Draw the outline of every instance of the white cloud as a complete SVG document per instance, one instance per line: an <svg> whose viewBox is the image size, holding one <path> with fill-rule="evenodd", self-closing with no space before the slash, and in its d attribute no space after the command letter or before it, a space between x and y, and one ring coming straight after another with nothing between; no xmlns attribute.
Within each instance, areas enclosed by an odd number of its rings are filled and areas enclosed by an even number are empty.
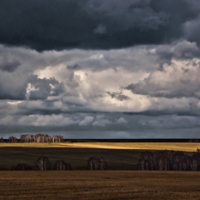
<svg viewBox="0 0 200 200"><path fill-rule="evenodd" d="M29 100L30 95L31 91L38 91L39 89L40 88L35 88L34 85L33 87L31 83L28 83L26 90L26 99Z"/></svg>
<svg viewBox="0 0 200 200"><path fill-rule="evenodd" d="M0 50L6 55L10 55L13 60L18 60L21 64L16 70L10 73L4 71L0 73L0 99L1 97L0 107L1 115L11 114L20 115L59 115L63 113L92 111L99 112L142 112L146 111L195 112L199 112L200 108L200 91L199 93L200 83L199 79L200 73L200 63L198 45L185 40L169 45L131 47L131 48L106 51L100 50L92 50L88 51L84 50L47 51L42 53L21 48L13 48L0 46ZM98 117L93 120L93 126L104 126L112 121L106 118L100 120ZM38 85L40 90L32 85L27 78L34 75L42 83ZM68 119L55 118L54 124L63 125L65 120L68 125ZM132 83L134 87L129 90L123 89ZM30 93L37 92L38 89L38 94L29 99ZM123 119L113 119L113 122L122 123ZM45 117L43 122L34 122L38 124L46 124ZM79 66L72 69L67 67L68 65ZM159 63L162 63L162 68L157 68ZM58 82L58 84L53 85L51 81ZM44 97L41 95L47 90ZM78 119L78 123L84 119Z"/></svg>
<svg viewBox="0 0 200 200"><path fill-rule="evenodd" d="M177 60L173 59L170 65L166 63L163 67L163 70L156 70L150 73L148 77L143 80L142 80L135 84L128 86L128 89L132 90L134 93L155 96L160 97L166 97L170 98L177 97L177 98L182 97L193 97L200 98L200 94L199 90L200 86L200 78L199 80L200 72L200 59L196 58L192 58L194 59L186 60Z"/></svg>
<svg viewBox="0 0 200 200"><path fill-rule="evenodd" d="M74 124L75 124L79 121L76 121L68 117L61 115L31 115L27 116L24 116L20 117L17 123L19 125L25 125L42 126L68 126Z"/></svg>
<svg viewBox="0 0 200 200"><path fill-rule="evenodd" d="M91 124L94 119L94 117L90 116L86 116L83 120L78 123L80 124L78 125L83 126Z"/></svg>
<svg viewBox="0 0 200 200"><path fill-rule="evenodd" d="M117 122L119 124L123 124L128 122L122 117L118 119Z"/></svg>

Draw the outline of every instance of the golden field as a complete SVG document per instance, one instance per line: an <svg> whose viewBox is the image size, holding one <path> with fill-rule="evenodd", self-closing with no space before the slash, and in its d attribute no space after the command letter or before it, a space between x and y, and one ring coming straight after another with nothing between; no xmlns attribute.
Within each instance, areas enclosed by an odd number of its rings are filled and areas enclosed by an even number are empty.
<svg viewBox="0 0 200 200"><path fill-rule="evenodd" d="M135 171L42 171L9 171L11 172L0 171L0 200L18 199L64 199L77 200L81 199L86 200L95 200L99 199L108 200L128 199L153 200L196 200L200 199L200 172L161 172L153 171L149 172Z"/></svg>
<svg viewBox="0 0 200 200"><path fill-rule="evenodd" d="M149 150L165 150L184 151L191 152L196 151L197 148L200 148L200 143L166 143L140 142L137 143L133 142L82 142L78 142L72 143L66 142L64 143L0 143L0 147L15 147L44 148L90 148L111 149L128 149Z"/></svg>

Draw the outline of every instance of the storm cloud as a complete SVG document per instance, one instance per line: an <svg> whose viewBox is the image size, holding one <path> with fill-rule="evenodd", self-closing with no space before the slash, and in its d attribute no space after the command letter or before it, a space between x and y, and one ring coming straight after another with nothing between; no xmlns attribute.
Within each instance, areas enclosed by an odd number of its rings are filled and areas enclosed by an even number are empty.
<svg viewBox="0 0 200 200"><path fill-rule="evenodd" d="M103 1L93 0L43 0L39 1L31 0L27 1L21 0L1 0L0 5L0 25L1 29L0 38L0 43L7 45L29 47L39 51L50 50L57 50L74 48L91 49L108 49L129 47L134 45L149 44L159 44L168 42L185 37L189 40L199 42L196 33L198 29L199 11L198 1L181 0L177 1L169 0L170 1L150 0L127 0L123 1L117 0Z"/></svg>
<svg viewBox="0 0 200 200"><path fill-rule="evenodd" d="M189 97L200 98L200 89L199 91L200 85L199 79L200 73L200 53L199 49L196 45L196 43L191 43L186 41L182 41L177 44L167 46L159 47L154 51L158 56L157 64L158 68L151 72L150 72L149 76L142 80L136 83L128 85L126 89L130 90L135 93L148 95L156 97L177 98L185 97Z"/></svg>
<svg viewBox="0 0 200 200"><path fill-rule="evenodd" d="M196 0L181 0L177 1L171 0L166 1L162 0L64 0L0 0L0 134L7 136L12 133L44 132L50 134L67 134L71 138L129 138L174 137L176 132L178 137L188 137L192 134L197 137L200 126L199 122L200 112L200 39L199 35L200 25L200 3Z"/></svg>

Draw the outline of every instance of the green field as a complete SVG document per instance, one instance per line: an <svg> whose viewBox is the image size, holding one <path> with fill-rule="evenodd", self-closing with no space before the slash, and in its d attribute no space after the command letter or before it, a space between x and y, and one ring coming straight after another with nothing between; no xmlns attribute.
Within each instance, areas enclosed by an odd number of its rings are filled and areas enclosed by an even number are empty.
<svg viewBox="0 0 200 200"><path fill-rule="evenodd" d="M12 165L16 165L19 163L26 163L33 167L35 165L35 161L41 156L47 156L50 161L52 166L51 168L52 170L56 160L60 159L64 160L72 165L72 170L85 170L87 167L87 160L92 156L99 157L103 156L106 161L108 165L108 170L131 170L136 169L136 165L140 156L141 152L134 150L113 149L79 148L26 148L16 147L2 147L0 150L0 170L10 170Z"/></svg>
<svg viewBox="0 0 200 200"><path fill-rule="evenodd" d="M200 143L153 143L143 142L140 143L128 142L80 142L68 143L70 142L67 142L63 143L0 143L0 147L19 147L40 148L53 148L57 147L68 148L91 148L112 149L128 149L149 150L165 150L184 151L191 152L196 151L198 147L200 150Z"/></svg>
<svg viewBox="0 0 200 200"><path fill-rule="evenodd" d="M163 172L153 171L149 172L135 171L42 171L23 171L25 172L16 171L4 172L0 171L0 199L2 200L21 199L19 200L28 199L36 200L41 199L56 199L83 200L127 200L137 199L140 200L196 200L200 199L200 172Z"/></svg>

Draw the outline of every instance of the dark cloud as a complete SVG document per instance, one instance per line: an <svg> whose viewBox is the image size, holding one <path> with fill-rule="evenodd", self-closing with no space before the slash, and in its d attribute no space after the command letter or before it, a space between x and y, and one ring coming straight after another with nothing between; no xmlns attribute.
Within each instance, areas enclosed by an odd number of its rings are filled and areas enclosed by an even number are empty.
<svg viewBox="0 0 200 200"><path fill-rule="evenodd" d="M63 84L58 81L54 78L47 79L45 78L41 79L36 75L31 75L27 77L23 77L21 81L20 78L22 77L17 77L15 81L14 79L10 84L9 81L4 82L0 80L1 84L0 85L0 99L21 100L27 100L25 99L32 100L37 100L42 99L44 100L48 98L46 97L53 96L57 96L64 92L64 88ZM17 85L12 85L12 83L16 84Z"/></svg>
<svg viewBox="0 0 200 200"><path fill-rule="evenodd" d="M66 129L71 131L85 131L84 135L79 133L77 137L99 137L154 137L157 130L157 136L167 137L168 130L172 132L177 131L179 135L188 128L185 135L190 135L192 128L199 129L200 103L200 51L199 47L200 41L198 33L200 29L200 5L198 0L165 0L59 0L0 0L0 7L0 65L0 129L7 133L16 132L33 132L37 131L66 133ZM114 131L106 136L102 131ZM76 137L74 133L69 133L70 137ZM9 129L12 124L13 130Z"/></svg>
<svg viewBox="0 0 200 200"><path fill-rule="evenodd" d="M12 84L14 84L16 80L15 80L11 82L5 80L4 82L4 80L0 80L0 99L4 99L17 100L22 100L26 98L26 80L19 80L19 82L14 85Z"/></svg>
<svg viewBox="0 0 200 200"><path fill-rule="evenodd" d="M192 19L194 20L187 21L184 25L185 31L185 35L186 39L187 39L193 42L197 42L199 46L200 42L200 38L198 33L200 32L200 16L199 14L198 18Z"/></svg>
<svg viewBox="0 0 200 200"><path fill-rule="evenodd" d="M198 137L198 134L200 125L199 121L199 117L171 115L159 116L131 115L127 115L120 113L106 113L102 114L96 113L90 113L86 114L80 113L76 113L70 115L66 114L46 116L37 115L33 116L10 116L0 119L0 123L1 135L5 138L10 134L17 134L18 138L22 133L38 133L36 132L47 133L52 135L56 132L60 134L64 134L65 138L111 138L125 138L123 137L132 138L172 138L176 137L179 138L183 135L187 138L194 136ZM6 124L10 124L11 120L12 121L16 122L12 125L6 126Z"/></svg>
<svg viewBox="0 0 200 200"><path fill-rule="evenodd" d="M107 94L111 96L113 98L115 98L121 101L127 100L131 99L131 98L127 96L122 94L123 93L111 92L108 91Z"/></svg>
<svg viewBox="0 0 200 200"><path fill-rule="evenodd" d="M17 114L20 115L28 116L31 115L57 115L61 114L68 113L61 110L61 108L57 108L54 103L47 101L49 102L43 101L44 102L38 101L24 101L26 102L19 103L17 106L18 110Z"/></svg>
<svg viewBox="0 0 200 200"><path fill-rule="evenodd" d="M57 50L72 48L97 49L107 49L127 47L139 44L158 44L179 38L184 37L184 25L189 21L195 22L192 27L196 27L195 19L198 17L199 11L198 1L181 0L177 1L171 0L167 1L153 0L124 0L126 1L114 0L109 1L104 0L100 1L96 0L42 0L38 1L32 0L0 0L0 25L1 29L0 36L0 43L8 45L13 45L29 47L33 48L39 51L56 49ZM194 41L196 36L192 33L188 33L188 38ZM198 28L192 28L192 30L198 30Z"/></svg>
<svg viewBox="0 0 200 200"><path fill-rule="evenodd" d="M189 60L195 58L200 58L200 50L197 45L196 43L187 41L188 40L183 40L181 41L175 42L171 44L167 45L162 45L155 47L155 51L153 53L157 58L155 63L157 64L155 65L159 65L159 69L162 70L164 64L171 64L171 61L174 59L182 61L183 60Z"/></svg>
<svg viewBox="0 0 200 200"><path fill-rule="evenodd" d="M47 79L45 78L41 79L36 76L38 75L32 75L29 80L29 84L28 82L30 88L26 89L30 91L28 91L28 99L30 100L47 99L48 96L56 96L63 92L64 89L62 84L54 78Z"/></svg>
<svg viewBox="0 0 200 200"><path fill-rule="evenodd" d="M179 67L173 66L175 65L165 67L162 71L155 71L151 73L148 77L143 80L142 80L137 83L128 85L126 88L127 90L131 90L133 93L147 95L154 97L176 98L191 97L200 99L200 82L198 76L199 78L200 70L200 65L195 63L195 64L192 68L182 65L184 66L177 68Z"/></svg>
<svg viewBox="0 0 200 200"><path fill-rule="evenodd" d="M159 67L153 71L144 79L131 84L124 88L130 90L134 93L139 94L146 95L154 97L177 98L184 98L182 97L191 98L189 97L200 99L200 83L199 79L200 71L200 51L196 43L189 42L185 40L169 45L165 45L159 46L154 49L152 53L157 56L156 64Z"/></svg>
<svg viewBox="0 0 200 200"><path fill-rule="evenodd" d="M71 70L75 70L80 69L80 66L77 64L73 64L75 65L67 65L67 69Z"/></svg>
<svg viewBox="0 0 200 200"><path fill-rule="evenodd" d="M11 72L15 71L21 64L19 61L12 61L14 62L10 62L3 64L0 65L0 68L2 71Z"/></svg>
<svg viewBox="0 0 200 200"><path fill-rule="evenodd" d="M189 82L181 82L181 81L174 84L172 82L170 85L166 85L169 84L161 81L160 83L156 83L152 80L148 79L145 80L140 82L136 84L130 84L130 85L126 87L126 89L131 90L133 93L147 95L154 97L176 98L189 97L193 97L200 98L199 93L199 88L196 88L200 86L199 83L197 83L198 85L193 86L194 83L195 85L195 82L190 85L186 84Z"/></svg>

